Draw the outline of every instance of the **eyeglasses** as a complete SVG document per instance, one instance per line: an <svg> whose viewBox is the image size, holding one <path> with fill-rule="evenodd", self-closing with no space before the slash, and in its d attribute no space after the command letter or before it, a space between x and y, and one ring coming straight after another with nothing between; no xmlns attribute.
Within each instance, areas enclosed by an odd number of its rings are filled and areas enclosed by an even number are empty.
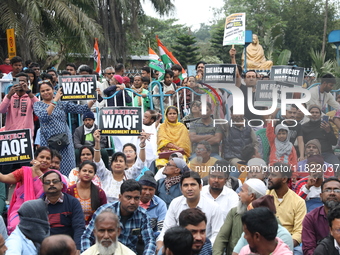
<svg viewBox="0 0 340 255"><path fill-rule="evenodd" d="M197 148L194 150L202 152L207 151L206 149L202 148Z"/></svg>
<svg viewBox="0 0 340 255"><path fill-rule="evenodd" d="M104 73L107 75L114 75L116 73Z"/></svg>
<svg viewBox="0 0 340 255"><path fill-rule="evenodd" d="M45 185L50 185L51 183L56 184L62 181L58 180L54 179L55 180L47 180L42 183Z"/></svg>
<svg viewBox="0 0 340 255"><path fill-rule="evenodd" d="M38 84L48 83L52 83L51 82L50 80L41 80L43 81L39 81Z"/></svg>
<svg viewBox="0 0 340 255"><path fill-rule="evenodd" d="M214 179L216 179L221 180L226 178L222 176L210 175L209 174L209 178Z"/></svg>
<svg viewBox="0 0 340 255"><path fill-rule="evenodd" d="M332 192L340 194L338 193L340 193L340 189L332 189L328 188L326 189L322 192L327 193L331 193Z"/></svg>

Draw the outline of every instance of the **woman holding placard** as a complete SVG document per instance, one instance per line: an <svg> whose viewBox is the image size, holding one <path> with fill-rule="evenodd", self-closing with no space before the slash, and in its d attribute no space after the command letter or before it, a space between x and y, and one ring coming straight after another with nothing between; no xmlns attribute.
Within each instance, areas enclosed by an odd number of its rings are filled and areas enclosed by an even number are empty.
<svg viewBox="0 0 340 255"><path fill-rule="evenodd" d="M95 101L89 101L87 105L77 105L70 101L59 102L63 94L61 86L54 97L54 91L53 86L48 80L44 80L40 85L39 90L42 101L36 102L33 107L35 114L39 117L41 132L41 146L48 146L58 150L62 156L62 160L60 166L60 171L67 176L72 169L76 167L74 148L71 132L67 124L67 114L70 113L83 114L90 110Z"/></svg>
<svg viewBox="0 0 340 255"><path fill-rule="evenodd" d="M42 146L37 149L34 155L34 160L30 163L34 166L30 167L25 166L11 173L6 175L0 174L0 182L11 184L16 184L16 187L13 193L8 213L8 230L10 234L13 231L19 222L19 219L17 211L24 202L26 201L40 198L44 192L43 188L43 184L40 179L45 172L49 171L53 156L53 152L47 147ZM66 192L67 182L63 176L62 177L64 185L64 190ZM52 170L58 173L60 171Z"/></svg>

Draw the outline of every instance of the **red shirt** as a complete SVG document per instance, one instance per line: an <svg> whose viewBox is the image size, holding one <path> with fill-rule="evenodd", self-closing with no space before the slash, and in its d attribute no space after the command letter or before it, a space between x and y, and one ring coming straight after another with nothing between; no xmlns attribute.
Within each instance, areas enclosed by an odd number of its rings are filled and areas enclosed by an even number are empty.
<svg viewBox="0 0 340 255"><path fill-rule="evenodd" d="M11 65L2 64L1 66L0 64L0 70L2 73L6 73L7 74L11 72L13 70Z"/></svg>

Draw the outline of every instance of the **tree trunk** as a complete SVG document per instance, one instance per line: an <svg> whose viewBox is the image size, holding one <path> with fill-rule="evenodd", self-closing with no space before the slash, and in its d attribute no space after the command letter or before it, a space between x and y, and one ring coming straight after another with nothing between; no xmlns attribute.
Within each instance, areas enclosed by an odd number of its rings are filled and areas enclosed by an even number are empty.
<svg viewBox="0 0 340 255"><path fill-rule="evenodd" d="M325 56L325 48L326 40L327 28L328 12L328 0L326 0L325 7L325 11L324 26L323 35L322 48L321 52L323 59Z"/></svg>

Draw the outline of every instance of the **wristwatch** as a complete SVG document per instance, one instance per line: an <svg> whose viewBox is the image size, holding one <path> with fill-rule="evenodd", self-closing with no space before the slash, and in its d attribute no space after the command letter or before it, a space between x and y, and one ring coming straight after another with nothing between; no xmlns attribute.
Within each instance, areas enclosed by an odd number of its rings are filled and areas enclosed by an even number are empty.
<svg viewBox="0 0 340 255"><path fill-rule="evenodd" d="M26 93L29 94L33 91L30 90L27 90Z"/></svg>

